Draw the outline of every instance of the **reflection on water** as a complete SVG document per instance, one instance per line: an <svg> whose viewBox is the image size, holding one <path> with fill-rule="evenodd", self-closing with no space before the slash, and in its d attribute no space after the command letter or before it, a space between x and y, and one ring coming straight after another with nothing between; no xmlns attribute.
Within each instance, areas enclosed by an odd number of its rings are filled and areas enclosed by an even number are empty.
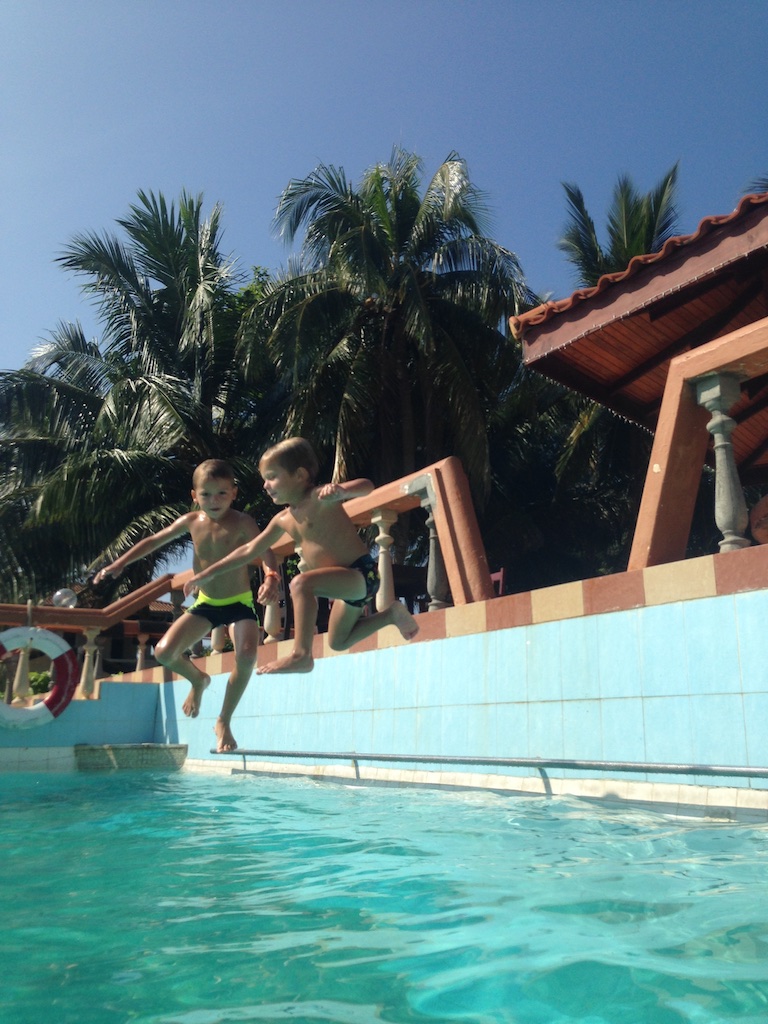
<svg viewBox="0 0 768 1024"><path fill-rule="evenodd" d="M0 954L3 966L0 1019L20 1024L134 1022L138 1024L223 1024L236 1021L353 1024L420 1022L476 1024L748 1024L768 1021L768 826L679 822L656 814L597 810L576 801L529 800L485 794L346 787L302 780L119 773L100 776L18 776L2 777L0 850L2 857Z"/></svg>

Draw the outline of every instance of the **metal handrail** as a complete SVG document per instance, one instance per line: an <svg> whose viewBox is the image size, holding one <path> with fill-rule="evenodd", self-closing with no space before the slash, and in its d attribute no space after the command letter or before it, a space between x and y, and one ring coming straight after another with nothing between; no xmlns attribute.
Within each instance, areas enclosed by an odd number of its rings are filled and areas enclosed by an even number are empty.
<svg viewBox="0 0 768 1024"><path fill-rule="evenodd" d="M479 757L443 755L363 753L243 749L239 748L231 751L218 751L212 748L210 753L220 756L242 756L245 765L246 757L273 758L362 762L382 762L473 766L530 768L542 772L548 769L629 773L712 776L727 777L768 778L768 767L733 766L569 759Z"/></svg>

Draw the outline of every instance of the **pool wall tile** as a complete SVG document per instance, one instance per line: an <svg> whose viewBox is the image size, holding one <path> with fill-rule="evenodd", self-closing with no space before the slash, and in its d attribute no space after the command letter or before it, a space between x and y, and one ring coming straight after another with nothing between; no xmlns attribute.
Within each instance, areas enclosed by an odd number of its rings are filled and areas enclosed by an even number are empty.
<svg viewBox="0 0 768 1024"><path fill-rule="evenodd" d="M741 686L734 598L726 597L698 601L694 604L683 604L686 634L690 632L695 641L686 645L687 671L690 692L705 693L740 692Z"/></svg>
<svg viewBox="0 0 768 1024"><path fill-rule="evenodd" d="M416 713L416 749L422 752L429 752L429 745L434 742L434 737L442 735L442 720L444 709L438 705L430 707L418 707ZM378 752L385 748L377 747Z"/></svg>
<svg viewBox="0 0 768 1024"><path fill-rule="evenodd" d="M504 702L525 700L527 696L526 669L528 633L526 629L514 629L499 633L495 632L487 634L485 638L487 657L483 667L483 697L490 704L496 705Z"/></svg>
<svg viewBox="0 0 768 1024"><path fill-rule="evenodd" d="M642 636L641 678L642 691L645 696L657 696L673 694L685 694L689 693L688 666L686 651L685 620L683 603L675 603L642 609L639 613Z"/></svg>
<svg viewBox="0 0 768 1024"><path fill-rule="evenodd" d="M601 760L603 758L602 741L601 708L599 700L564 700L563 705L562 723L563 727L563 757L571 759Z"/></svg>
<svg viewBox="0 0 768 1024"><path fill-rule="evenodd" d="M504 703L496 705L491 712L491 720L495 733L489 756L509 758L517 757L524 758L534 756L530 753L528 725L528 708L526 703Z"/></svg>
<svg viewBox="0 0 768 1024"><path fill-rule="evenodd" d="M691 700L686 696L656 696L643 698L643 716L645 736L646 760L658 763L675 763L690 764L694 763L694 756L691 708Z"/></svg>
<svg viewBox="0 0 768 1024"><path fill-rule="evenodd" d="M646 760L645 734L643 716L643 700L638 697L622 697L614 699L604 699L600 701L602 750L601 756L604 760L637 762Z"/></svg>
<svg viewBox="0 0 768 1024"><path fill-rule="evenodd" d="M768 723L768 686L765 692L759 693L747 693L743 695L744 718L744 727L747 750L747 765L765 765L768 758L766 751L766 723Z"/></svg>
<svg viewBox="0 0 768 1024"><path fill-rule="evenodd" d="M474 746L477 735L476 721L470 721L467 707L455 705L443 706L441 720L440 749L450 749L460 756L469 756L474 753ZM472 736L470 740L470 724Z"/></svg>
<svg viewBox="0 0 768 1024"><path fill-rule="evenodd" d="M692 762L696 764L746 764L748 756L743 697L740 693L728 693L710 694L704 693L690 703L692 734Z"/></svg>
<svg viewBox="0 0 768 1024"><path fill-rule="evenodd" d="M594 616L578 619L570 619L560 622L560 653L563 669L563 699L574 700L588 698L600 698L600 680L598 667L595 657L598 640L598 618Z"/></svg>
<svg viewBox="0 0 768 1024"><path fill-rule="evenodd" d="M371 735L372 748L368 753L389 753L394 750L395 734L395 713L393 709L377 708L373 713ZM355 747L360 752L364 752L361 747Z"/></svg>
<svg viewBox="0 0 768 1024"><path fill-rule="evenodd" d="M768 663L768 591L751 592L734 596L735 616L735 627L738 649L741 687L744 692L765 692L767 688L766 683L766 667Z"/></svg>
<svg viewBox="0 0 768 1024"><path fill-rule="evenodd" d="M561 621L551 621L528 628L526 665L527 699L532 702L544 700L561 700L563 695L563 681L560 640L561 632Z"/></svg>
<svg viewBox="0 0 768 1024"><path fill-rule="evenodd" d="M529 752L531 757L554 759L561 759L565 756L563 734L563 701L554 700L550 702L529 702L527 706Z"/></svg>
<svg viewBox="0 0 768 1024"><path fill-rule="evenodd" d="M628 611L620 613L596 617L597 627L596 648L593 654L595 670L599 679L601 696L607 698L638 696L641 692L641 672L642 664L640 642L640 612Z"/></svg>
<svg viewBox="0 0 768 1024"><path fill-rule="evenodd" d="M391 750L378 752L390 752L400 754L412 753L416 748L418 719L416 708L411 708L399 708L394 713L394 742ZM356 749L353 745L352 749Z"/></svg>

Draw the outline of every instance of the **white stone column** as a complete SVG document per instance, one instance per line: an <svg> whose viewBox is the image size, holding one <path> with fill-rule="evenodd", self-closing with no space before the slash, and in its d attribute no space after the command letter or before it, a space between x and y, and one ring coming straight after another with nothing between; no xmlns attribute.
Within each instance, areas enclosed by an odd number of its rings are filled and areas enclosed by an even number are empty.
<svg viewBox="0 0 768 1024"><path fill-rule="evenodd" d="M96 655L97 651L96 638L99 633L99 628L84 628L85 641L83 661L80 681L77 691L77 697L88 699L93 695L96 664Z"/></svg>
<svg viewBox="0 0 768 1024"><path fill-rule="evenodd" d="M30 647L26 645L19 649L13 684L13 700L26 701L30 693L29 677L30 655Z"/></svg>
<svg viewBox="0 0 768 1024"><path fill-rule="evenodd" d="M149 638L149 634L145 633L139 633L137 639L136 671L141 671L146 667L147 653L147 649Z"/></svg>
<svg viewBox="0 0 768 1024"><path fill-rule="evenodd" d="M28 644L19 649L13 683L13 700L26 701L30 693L29 672L31 648ZM32 599L27 600L27 626L32 628L33 604Z"/></svg>
<svg viewBox="0 0 768 1024"><path fill-rule="evenodd" d="M398 515L395 510L383 508L374 510L371 515L371 523L376 526L378 530L377 543L379 548L378 563L380 586L375 598L376 610L382 611L391 606L396 598L394 584L391 551L393 540L391 529L392 525L397 521Z"/></svg>
<svg viewBox="0 0 768 1024"><path fill-rule="evenodd" d="M715 469L715 521L724 538L718 543L722 553L749 546L750 542L745 536L748 523L748 512L736 465L731 436L737 423L726 413L738 402L740 394L739 379L732 375L723 373L712 373L695 381L697 402L712 414L707 426L714 439Z"/></svg>
<svg viewBox="0 0 768 1024"><path fill-rule="evenodd" d="M449 586L434 517L434 509L437 499L430 472L412 479L402 487L404 493L419 496L421 507L427 511L426 525L429 537L429 561L427 569L427 589L430 600L428 610L436 610L449 607Z"/></svg>

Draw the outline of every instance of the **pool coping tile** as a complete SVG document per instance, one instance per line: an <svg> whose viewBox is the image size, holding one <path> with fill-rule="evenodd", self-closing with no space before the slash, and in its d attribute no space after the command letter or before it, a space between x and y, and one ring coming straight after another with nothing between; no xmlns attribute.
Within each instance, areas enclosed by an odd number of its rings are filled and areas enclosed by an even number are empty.
<svg viewBox="0 0 768 1024"><path fill-rule="evenodd" d="M643 607L646 602L644 577L642 569L623 573L612 574L583 580L584 604L584 615L592 615Z"/></svg>
<svg viewBox="0 0 768 1024"><path fill-rule="evenodd" d="M530 625L533 621L531 591L494 598L486 603L486 630L491 631Z"/></svg>
<svg viewBox="0 0 768 1024"><path fill-rule="evenodd" d="M534 624L583 616L584 612L583 586L582 581L576 581L531 591L532 613L532 620Z"/></svg>
<svg viewBox="0 0 768 1024"><path fill-rule="evenodd" d="M642 570L644 577L644 584L647 606L679 602L699 598L717 596L715 579L714 556L709 555L678 562L667 563L648 567Z"/></svg>
<svg viewBox="0 0 768 1024"><path fill-rule="evenodd" d="M768 545L755 545L735 551L727 552L713 556L717 594L721 595L763 589L768 581Z"/></svg>

